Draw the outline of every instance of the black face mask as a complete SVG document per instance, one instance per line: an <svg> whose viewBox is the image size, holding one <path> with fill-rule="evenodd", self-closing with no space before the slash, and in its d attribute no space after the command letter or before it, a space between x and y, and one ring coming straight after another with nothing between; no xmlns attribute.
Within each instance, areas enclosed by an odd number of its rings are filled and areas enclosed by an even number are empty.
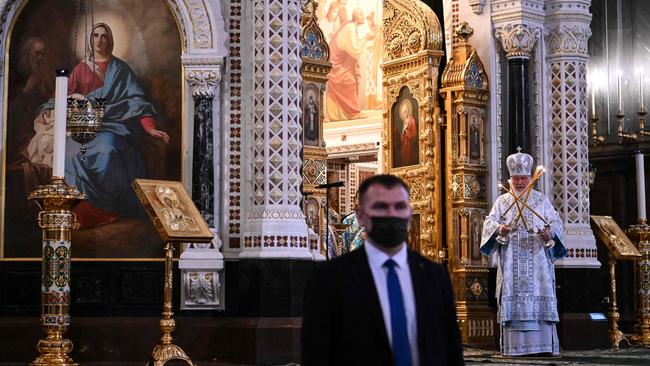
<svg viewBox="0 0 650 366"><path fill-rule="evenodd" d="M408 233L408 227L409 219L407 218L391 217L370 217L372 224L372 230L368 234L373 241L375 243L385 247L392 248L397 246L406 240Z"/></svg>

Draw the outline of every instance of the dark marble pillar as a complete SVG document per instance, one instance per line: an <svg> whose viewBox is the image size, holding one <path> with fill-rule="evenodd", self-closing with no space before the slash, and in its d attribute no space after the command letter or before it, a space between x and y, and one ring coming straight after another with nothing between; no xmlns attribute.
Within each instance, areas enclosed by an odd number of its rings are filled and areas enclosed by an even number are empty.
<svg viewBox="0 0 650 366"><path fill-rule="evenodd" d="M532 153L532 147L531 143L532 139L530 120L529 95L529 74L528 70L529 60L526 58L512 58L508 60L508 130L507 155L517 152L517 147L521 147L523 152Z"/></svg>
<svg viewBox="0 0 650 366"><path fill-rule="evenodd" d="M192 184L192 198L196 206L210 227L214 227L214 162L213 139L213 116L212 112L213 102L213 96L195 95L194 122L193 159Z"/></svg>

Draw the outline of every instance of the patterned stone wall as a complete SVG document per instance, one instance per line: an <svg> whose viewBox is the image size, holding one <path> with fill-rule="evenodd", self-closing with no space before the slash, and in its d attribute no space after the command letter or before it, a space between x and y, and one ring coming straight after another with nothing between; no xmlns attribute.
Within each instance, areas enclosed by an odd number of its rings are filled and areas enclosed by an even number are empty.
<svg viewBox="0 0 650 366"><path fill-rule="evenodd" d="M586 66L588 60L587 41L591 35L590 26L591 16L589 12L590 0L554 0L546 2L545 38L547 50L548 84L550 88L550 120L552 135L552 177L553 181L552 202L564 220L565 230L565 240L570 255L558 264L568 267L599 267L595 241L590 225L588 154L588 120Z"/></svg>

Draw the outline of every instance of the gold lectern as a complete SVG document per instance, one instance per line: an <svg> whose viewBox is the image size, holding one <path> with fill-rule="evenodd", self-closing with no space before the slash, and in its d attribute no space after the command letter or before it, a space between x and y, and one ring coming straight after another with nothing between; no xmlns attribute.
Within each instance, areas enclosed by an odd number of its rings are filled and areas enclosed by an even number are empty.
<svg viewBox="0 0 650 366"><path fill-rule="evenodd" d="M189 366L194 366L191 360L181 348L173 343L171 334L175 329L172 307L173 265L173 258L174 244L196 242L202 243L210 242L214 236L180 182L142 179L136 179L132 185L138 197L145 208L165 245L164 300L162 316L160 327L163 334L161 341L154 349L147 365L152 366L161 366L173 359L185 361Z"/></svg>
<svg viewBox="0 0 650 366"><path fill-rule="evenodd" d="M641 254L632 243L615 221L610 216L598 216L592 215L591 218L595 224L597 235L608 248L609 255L610 288L611 304L609 313L610 325L610 344L612 349L618 349L621 342L625 342L629 345L629 341L618 328L618 323L619 315L617 306L616 291L616 283L615 268L616 260L637 260L641 258Z"/></svg>

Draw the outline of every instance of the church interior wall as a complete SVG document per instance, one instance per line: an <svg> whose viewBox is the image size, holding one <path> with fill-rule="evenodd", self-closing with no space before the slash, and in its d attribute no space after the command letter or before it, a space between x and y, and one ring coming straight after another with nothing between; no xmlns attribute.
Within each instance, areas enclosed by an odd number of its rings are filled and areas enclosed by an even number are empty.
<svg viewBox="0 0 650 366"><path fill-rule="evenodd" d="M254 205L255 114L254 55L254 5L263 2L250 0L208 0L196 2L167 1L175 12L183 43L184 74L192 68L218 67L220 80L213 84L214 200L215 251L223 253L225 273L220 311L206 310L183 311L178 305L175 309L181 317L178 325L188 327L178 335L187 342L195 332L206 332L200 321L212 321L213 330L202 334L222 342L208 351L201 351L202 342L187 346L201 357L220 355L253 363L277 362L295 359L300 325L300 297L314 263L308 260L272 259L239 259L243 248L246 214ZM159 311L162 263L150 258L145 260L82 262L73 262L73 277L76 282L73 315L82 317L79 323L84 330L111 324L113 316L140 317L141 327L155 327ZM495 19L501 16L493 7L502 1L441 0L425 2L445 11L437 16L445 22L446 49L451 51L451 30L464 20L475 30L469 42L479 55L488 76L490 95L486 118L487 124L486 144L488 161L487 200L492 202L499 194L496 183L507 179L502 162L509 152L501 148L504 123L508 123L506 51L495 34ZM650 149L650 143L639 140L637 144L616 145L615 74L609 74L609 94L597 100L600 133L608 132L609 144L590 147L590 162L597 168L596 181L589 194L591 213L612 215L623 228L636 222L633 168L630 158L633 148ZM363 177L382 171L382 119L378 111L369 118L327 122L323 132L329 155L327 181L345 181L347 186L332 190L333 207L342 217L354 209L354 193ZM538 189L550 195L554 184L551 171L553 164L550 82L547 33L543 30L530 53L530 105L534 110L531 119L535 134L533 154L537 162L549 168ZM35 325L27 322L38 314L38 281L40 274L40 261L18 262L1 259L0 264L0 283L7 284L0 293L0 328L15 327L36 337ZM558 270L560 312L570 314L560 324L563 339L573 337L570 328L580 329L587 320L572 323L571 316L588 312L602 313L607 284L606 268ZM196 86L183 77L183 121L182 180L190 191L192 179L194 102L192 92ZM622 329L630 333L635 321L636 305L634 298L636 282L634 265L622 262L619 266L619 301ZM213 45L206 48L192 46L195 16L184 7L189 3L208 5L206 13ZM7 1L0 9L2 36L0 51L5 55L13 17L21 1ZM632 131L636 128L635 95L626 95L630 112L625 126ZM626 75L625 93L634 94L635 76ZM182 271L175 270L176 291L186 291L181 282ZM598 262L605 263L607 250L598 242ZM247 345L230 352L226 346L235 339ZM0 131L6 131L6 113L0 122ZM6 149L4 133L0 139L0 153ZM6 104L5 87L0 89L0 101ZM3 83L6 73L3 57L0 79ZM112 329L111 337L119 338L119 325ZM139 330L139 334L154 339L158 335ZM274 338L279 334L288 341L281 345ZM593 6L602 6L607 0L593 0ZM88 350L97 350L100 344L90 342ZM590 43L589 48L601 53L600 46ZM593 63L602 70L602 59ZM635 40L634 47L642 46L642 40ZM616 1L609 0L609 7L615 6ZM485 3L478 12L477 3ZM188 58L203 61L188 62Z"/></svg>

